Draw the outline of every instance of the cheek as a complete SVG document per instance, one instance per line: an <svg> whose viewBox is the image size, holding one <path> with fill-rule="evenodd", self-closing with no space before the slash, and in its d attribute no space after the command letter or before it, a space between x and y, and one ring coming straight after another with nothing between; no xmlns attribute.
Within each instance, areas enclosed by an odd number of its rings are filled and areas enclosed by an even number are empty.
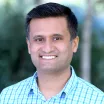
<svg viewBox="0 0 104 104"><path fill-rule="evenodd" d="M30 53L34 53L38 52L38 51L40 47L34 44L31 44L30 47Z"/></svg>
<svg viewBox="0 0 104 104"><path fill-rule="evenodd" d="M65 58L67 58L65 59L70 60L71 59L73 55L72 48L70 45L65 46L63 48L63 52L62 50L64 57Z"/></svg>
<svg viewBox="0 0 104 104"><path fill-rule="evenodd" d="M39 55L38 48L36 45L31 45L30 48L30 55L33 62L33 63L37 60Z"/></svg>
<svg viewBox="0 0 104 104"><path fill-rule="evenodd" d="M33 44L30 48L30 52L32 53L36 52L37 49Z"/></svg>
<svg viewBox="0 0 104 104"><path fill-rule="evenodd" d="M70 43L65 43L67 44L61 44L60 47L60 51L63 52L65 53L63 54L68 53L72 52L72 49L70 45L68 44Z"/></svg>

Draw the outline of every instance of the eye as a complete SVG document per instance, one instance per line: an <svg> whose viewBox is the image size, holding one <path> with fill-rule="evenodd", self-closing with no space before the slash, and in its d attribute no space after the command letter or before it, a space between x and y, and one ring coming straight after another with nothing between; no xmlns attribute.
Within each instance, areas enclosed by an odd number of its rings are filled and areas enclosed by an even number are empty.
<svg viewBox="0 0 104 104"><path fill-rule="evenodd" d="M33 40L36 42L43 42L44 40L44 38L40 37L38 37Z"/></svg>
<svg viewBox="0 0 104 104"><path fill-rule="evenodd" d="M62 37L53 37L54 42L55 41L60 40L62 40Z"/></svg>

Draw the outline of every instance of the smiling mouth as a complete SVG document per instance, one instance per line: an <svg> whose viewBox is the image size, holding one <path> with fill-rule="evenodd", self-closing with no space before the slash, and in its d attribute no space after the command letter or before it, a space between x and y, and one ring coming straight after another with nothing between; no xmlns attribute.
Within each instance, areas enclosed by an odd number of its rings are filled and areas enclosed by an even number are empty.
<svg viewBox="0 0 104 104"><path fill-rule="evenodd" d="M39 56L43 59L48 59L46 60L54 59L58 56Z"/></svg>

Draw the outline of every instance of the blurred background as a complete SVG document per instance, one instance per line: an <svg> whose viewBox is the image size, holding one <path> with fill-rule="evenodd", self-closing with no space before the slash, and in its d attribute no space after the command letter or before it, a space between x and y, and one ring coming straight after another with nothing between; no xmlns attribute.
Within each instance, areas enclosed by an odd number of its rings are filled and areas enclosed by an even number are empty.
<svg viewBox="0 0 104 104"><path fill-rule="evenodd" d="M56 2L67 6L70 7L75 14L78 20L79 24L79 30L78 34L80 38L80 42L79 46L78 51L74 56L73 60L71 64L75 69L77 75L90 82L99 88L103 91L104 91L104 0L0 0L0 91L1 93L2 89L6 87L24 79L32 75L36 70L32 63L29 55L27 51L26 41L25 36L26 35L25 30L25 19L26 15L31 9L39 4L41 4L52 1L52 2Z"/></svg>

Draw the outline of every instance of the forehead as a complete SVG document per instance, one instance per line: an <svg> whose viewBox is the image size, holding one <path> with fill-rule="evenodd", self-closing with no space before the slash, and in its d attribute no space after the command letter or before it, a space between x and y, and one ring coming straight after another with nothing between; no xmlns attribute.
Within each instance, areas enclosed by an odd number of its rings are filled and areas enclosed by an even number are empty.
<svg viewBox="0 0 104 104"><path fill-rule="evenodd" d="M55 33L62 34L66 34L64 33L69 32L67 24L67 21L65 17L49 17L47 18L33 19L30 21L30 34L40 34L38 35L47 34L57 34Z"/></svg>

